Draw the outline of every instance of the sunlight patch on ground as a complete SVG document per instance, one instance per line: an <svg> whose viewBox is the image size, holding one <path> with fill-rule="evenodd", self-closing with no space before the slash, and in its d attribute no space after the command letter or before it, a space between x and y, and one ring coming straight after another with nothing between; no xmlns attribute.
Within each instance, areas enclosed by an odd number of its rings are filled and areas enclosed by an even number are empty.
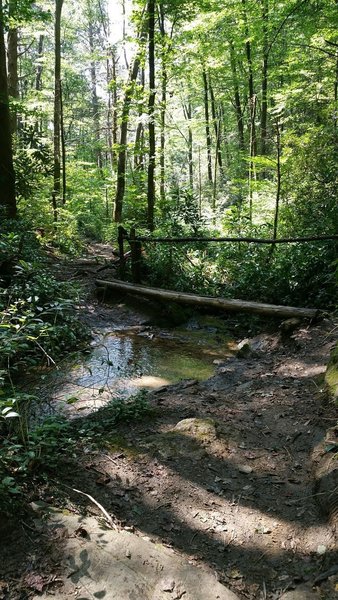
<svg viewBox="0 0 338 600"><path fill-rule="evenodd" d="M168 385L171 383L169 379L166 379L162 377L158 377L149 375L146 375L139 378L130 379L128 384L139 389L144 388L157 389L163 386Z"/></svg>
<svg viewBox="0 0 338 600"><path fill-rule="evenodd" d="M289 360L284 362L277 370L276 372L278 376L290 377L305 378L310 377L315 377L324 373L326 369L326 366L322 364L309 364L305 361L298 360L298 361L293 360Z"/></svg>

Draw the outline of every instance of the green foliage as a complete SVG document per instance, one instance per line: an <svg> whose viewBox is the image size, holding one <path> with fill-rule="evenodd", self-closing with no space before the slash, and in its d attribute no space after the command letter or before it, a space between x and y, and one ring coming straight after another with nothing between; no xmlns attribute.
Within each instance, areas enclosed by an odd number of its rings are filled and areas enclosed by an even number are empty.
<svg viewBox="0 0 338 600"><path fill-rule="evenodd" d="M57 281L47 269L43 267L43 258L38 241L34 235L24 230L24 223L12 224L6 223L0 236L0 259L3 269L3 287L0 287L0 369L7 369L12 374L22 368L36 365L43 361L50 365L55 357L65 350L70 350L87 337L88 333L75 317L75 302L79 300L79 287L73 284ZM11 226L14 231L6 231Z"/></svg>
<svg viewBox="0 0 338 600"><path fill-rule="evenodd" d="M106 437L110 437L112 427L119 423L142 419L151 412L145 393L141 392L127 400L113 399L108 405L89 416L71 421L62 416L47 417L41 425L31 427L24 436L19 432L8 436L8 427L2 429L0 424L0 513L10 514L22 506L23 498L27 495L34 485L45 478L57 469L61 469L64 462L69 461L82 453L84 447L103 447Z"/></svg>
<svg viewBox="0 0 338 600"><path fill-rule="evenodd" d="M87 336L82 325L80 326L74 315L74 300L79 292L73 285L58 282L47 272L30 274L29 265L24 263L25 276L22 272L22 264L17 265L20 269L19 280L8 288L0 291L0 367L9 369L16 372L22 368L38 364L42 361L51 364L54 359L48 354L53 353L54 358L65 350L70 350Z"/></svg>
<svg viewBox="0 0 338 600"><path fill-rule="evenodd" d="M278 244L274 248L270 245L239 243L224 243L146 244L145 276L151 284L183 291L280 304L321 307L326 309L335 308L337 301L337 278L336 245L334 241L300 244ZM230 209L226 223L227 227L226 234L230 236L272 237L272 225L266 224L254 227L248 224L248 219L239 215L237 209ZM214 231L204 231L204 235L215 235ZM180 235L184 236L184 229L180 228ZM159 233L165 235L167 229Z"/></svg>
<svg viewBox="0 0 338 600"><path fill-rule="evenodd" d="M14 156L14 165L16 177L16 191L19 197L27 199L39 190L43 179L52 175L52 149L48 140L41 135L33 126L27 126L20 129L20 135L17 139Z"/></svg>

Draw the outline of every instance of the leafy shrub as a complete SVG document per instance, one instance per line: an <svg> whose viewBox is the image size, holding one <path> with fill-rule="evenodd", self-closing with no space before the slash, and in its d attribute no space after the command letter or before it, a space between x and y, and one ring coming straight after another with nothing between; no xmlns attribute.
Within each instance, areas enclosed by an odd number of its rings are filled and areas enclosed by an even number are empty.
<svg viewBox="0 0 338 600"><path fill-rule="evenodd" d="M146 245L146 266L145 273L149 282L154 285L171 288L180 291L192 291L198 293L280 304L292 304L328 308L334 308L337 303L337 278L336 243L331 241L300 244L278 244L274 248L270 245L238 243L151 244ZM271 237L271 226L267 225L252 227L243 220L241 226L241 236ZM235 237L239 235L238 230L228 229L227 235Z"/></svg>
<svg viewBox="0 0 338 600"><path fill-rule="evenodd" d="M34 483L38 483L56 469L61 467L63 462L71 460L81 453L84 445L99 446L103 443L105 434L110 435L112 425L122 422L137 420L150 413L150 408L144 391L127 400L113 399L107 406L84 418L71 421L60 415L48 418L42 424L22 433L19 428L14 434L9 435L8 418L6 422L6 428L0 428L0 512L10 514L22 506L23 499L33 487ZM17 420L23 419L17 414Z"/></svg>

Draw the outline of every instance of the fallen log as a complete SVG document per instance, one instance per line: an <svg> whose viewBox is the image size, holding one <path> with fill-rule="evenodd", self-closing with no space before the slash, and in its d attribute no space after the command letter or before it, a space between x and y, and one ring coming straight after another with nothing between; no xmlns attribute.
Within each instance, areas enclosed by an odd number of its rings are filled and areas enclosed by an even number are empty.
<svg viewBox="0 0 338 600"><path fill-rule="evenodd" d="M280 317L298 317L302 318L313 319L319 316L320 311L316 309L294 307L279 305L274 305L249 301L202 296L196 294L179 292L175 291L149 287L142 285L135 285L118 280L113 279L109 281L101 280L96 280L96 285L136 294L153 297L162 300L166 300L198 306L207 306L228 311L237 311L254 313L264 315Z"/></svg>

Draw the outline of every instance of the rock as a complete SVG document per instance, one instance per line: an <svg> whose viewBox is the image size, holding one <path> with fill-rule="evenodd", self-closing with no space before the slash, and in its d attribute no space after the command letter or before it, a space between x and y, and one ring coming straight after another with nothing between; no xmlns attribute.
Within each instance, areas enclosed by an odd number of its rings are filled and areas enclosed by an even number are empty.
<svg viewBox="0 0 338 600"><path fill-rule="evenodd" d="M320 600L320 596L308 586L304 585L294 590L287 592L280 597L280 600Z"/></svg>
<svg viewBox="0 0 338 600"><path fill-rule="evenodd" d="M289 318L291 319L284 320L280 325L281 336L284 337L288 337L300 326L302 322L301 319L297 318Z"/></svg>
<svg viewBox="0 0 338 600"><path fill-rule="evenodd" d="M246 358L251 355L252 351L251 345L250 344L250 340L247 338L238 343L236 351L236 356L240 358Z"/></svg>
<svg viewBox="0 0 338 600"><path fill-rule="evenodd" d="M178 432L183 433L192 437L198 440L202 440L200 439L211 441L217 438L217 434L216 425L215 421L209 418L202 419L196 418L189 418L181 421L173 428L172 432Z"/></svg>
<svg viewBox="0 0 338 600"><path fill-rule="evenodd" d="M166 459L172 459L184 457L194 461L201 460L207 454L203 445L214 441L217 437L217 431L215 422L211 419L187 418L177 423L177 425L167 432L154 435L146 439L146 447L153 449Z"/></svg>
<svg viewBox="0 0 338 600"><path fill-rule="evenodd" d="M253 468L251 466L247 465L243 464L245 465L238 465L238 468L239 472L246 474L249 474L253 472Z"/></svg>
<svg viewBox="0 0 338 600"><path fill-rule="evenodd" d="M49 521L51 528L56 523L61 524L69 530L71 536L64 542L63 555L58 580L63 586L35 595L33 600L64 600L68 598L104 598L104 600L129 600L133 598L140 600L172 600L180 598L187 600L240 600L237 596L217 581L214 575L189 563L187 559L174 553L159 543L155 544L132 533L107 529L94 518L75 515L66 516L56 510ZM78 528L80 523L89 533L89 539L80 539L73 534Z"/></svg>

